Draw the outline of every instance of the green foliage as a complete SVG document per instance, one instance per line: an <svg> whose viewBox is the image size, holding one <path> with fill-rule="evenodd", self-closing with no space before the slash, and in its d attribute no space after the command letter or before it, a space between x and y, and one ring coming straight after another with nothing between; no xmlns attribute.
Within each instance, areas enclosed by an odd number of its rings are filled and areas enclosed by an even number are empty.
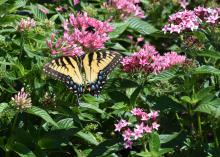
<svg viewBox="0 0 220 157"><path fill-rule="evenodd" d="M105 7L104 0L97 0L91 1L81 0L78 5L74 5L72 0L67 1L19 0L0 0L0 156L9 157L53 157L66 156L89 157L115 157L130 156L134 157L187 156L219 156L220 128L220 68L219 64L220 54L220 30L219 25L205 28L203 31L185 32L181 34L165 34L160 30L165 24L169 15L181 9L177 1L167 1L141 0L140 6L144 11L146 17L142 19L131 16L124 16L123 13L114 8ZM119 65L109 77L101 93L97 98L85 93L80 99L77 107L77 97L61 83L46 76L42 70L45 63L53 58L46 43L52 32L59 35L63 33L62 23L71 13L75 14L80 11L86 11L88 15L103 21L109 20L114 29L109 35L109 39L105 46L106 49L112 49L120 53L125 57L138 51L141 47L141 42L136 41L141 38L155 46L161 54L168 51L176 51L187 56L187 61L182 65L176 65L157 74L147 74L143 72L135 73L125 73ZM134 143L133 149L124 149L122 137L115 131L114 124L124 117L130 117L130 110L136 107L140 107L148 111L155 110L160 111L159 130L145 137L143 143ZM16 107L12 99L22 88L23 87L31 99L32 107L23 110ZM30 30L20 31L18 26L21 19L28 19L28 16L36 21L36 26ZM217 1L203 1L190 1L189 9L199 5L204 5L208 7L219 7ZM62 12L56 11L57 6L65 7ZM191 44L187 41L191 36L196 42ZM41 9L48 9L48 14Z"/></svg>

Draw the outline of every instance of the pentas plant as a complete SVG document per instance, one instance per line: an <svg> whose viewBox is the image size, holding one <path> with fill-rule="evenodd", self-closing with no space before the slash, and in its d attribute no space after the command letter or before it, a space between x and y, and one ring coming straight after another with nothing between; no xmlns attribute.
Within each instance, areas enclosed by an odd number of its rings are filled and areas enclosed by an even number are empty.
<svg viewBox="0 0 220 157"><path fill-rule="evenodd" d="M32 106L32 102L31 98L27 92L26 93L23 87L21 90L21 91L18 92L15 96L11 98L12 102L12 103L17 109L22 110L29 108Z"/></svg>
<svg viewBox="0 0 220 157"><path fill-rule="evenodd" d="M35 20L28 17L27 19L22 19L24 18L21 19L17 26L17 30L21 32L28 31L29 31L36 26L36 21Z"/></svg>
<svg viewBox="0 0 220 157"><path fill-rule="evenodd" d="M51 39L47 41L47 45L51 50L52 54L56 54L61 53L64 55L69 56L73 56L77 55L79 56L85 53L86 52L94 51L95 50L104 48L104 43L109 39L108 34L108 33L112 31L114 29L106 22L102 22L94 18L88 17L87 13L78 13L76 16L72 14L70 14L69 19L64 22L63 25L64 31L63 36L55 41L55 35L53 34L51 35Z"/></svg>
<svg viewBox="0 0 220 157"><path fill-rule="evenodd" d="M164 33L170 32L171 33L180 33L184 31L192 31L197 30L202 28L202 24L205 23L211 25L215 25L219 24L220 20L220 8L213 8L215 9L200 7L198 7L193 10L186 10L182 11L172 14L169 18L169 24L165 25L163 29Z"/></svg>
<svg viewBox="0 0 220 157"><path fill-rule="evenodd" d="M157 111L152 111L149 113L145 112L143 109L139 108L135 108L131 110L132 117L131 115L130 119L134 118L135 120L134 122L130 122L123 119L122 119L117 123L115 125L115 131L121 134L123 138L124 144L124 148L132 148L134 141L138 141L138 140L142 141L145 139L147 139L147 136L151 133L158 130L160 125L157 122L157 117L159 116L159 112Z"/></svg>
<svg viewBox="0 0 220 157"><path fill-rule="evenodd" d="M156 49L155 48L155 47L149 44L145 44L142 49L135 53L130 56L125 57L122 61L123 69L124 71L129 73L132 72L139 72L141 71L147 74L152 73L157 73L161 72L161 71L169 68L174 65L179 64L183 64L186 60L186 56L180 55L179 55L175 52L168 52L163 55L160 55Z"/></svg>
<svg viewBox="0 0 220 157"><path fill-rule="evenodd" d="M144 16L144 12L139 5L140 4L140 0L109 0L108 5L115 8L121 12L122 14L121 13L121 18L127 17L131 15L136 16L142 18L146 17Z"/></svg>

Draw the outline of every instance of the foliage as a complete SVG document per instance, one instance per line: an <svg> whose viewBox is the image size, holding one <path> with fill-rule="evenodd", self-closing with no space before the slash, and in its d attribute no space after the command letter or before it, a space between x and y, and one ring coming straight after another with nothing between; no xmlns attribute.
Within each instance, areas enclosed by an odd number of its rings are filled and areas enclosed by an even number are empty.
<svg viewBox="0 0 220 157"><path fill-rule="evenodd" d="M167 1L141 0L140 6L146 16L142 19L131 15L119 16L123 13L107 5L105 0L81 1L75 5L74 1L48 0L0 0L0 124L0 156L11 157L15 156L28 157L55 157L62 156L93 157L98 156L115 157L130 156L134 157L185 156L219 156L220 152L219 140L220 136L220 97L219 93L220 85L220 68L219 64L220 54L220 29L219 25L206 26L201 29L179 33L163 33L162 29L168 22L169 15L182 9L177 0ZM183 65L176 65L157 74L153 73L147 74L142 71L138 73L125 73L121 64L111 74L98 98L84 93L77 107L77 97L61 83L46 76L43 72L43 66L54 57L51 54L46 42L54 32L60 36L63 32L62 23L68 18L70 13L76 14L80 12L87 12L89 16L102 21L108 21L114 29L109 35L109 39L105 44L105 48L117 51L125 57L141 49L143 42L153 44L160 53L174 51L182 55L186 55L187 59ZM123 140L119 134L114 131L114 124L124 117L129 117L129 112L137 106L147 111L156 110L160 112L159 121L160 126L159 130L149 135L148 144L144 150L141 142L137 143L132 149L124 149ZM31 98L32 107L20 110L15 107L13 98L24 86L27 96ZM193 8L202 5L206 7L218 7L218 2L213 0L189 1L187 8ZM22 19L28 20L28 16L36 22L30 29L19 30L19 24ZM62 11L56 8L62 6ZM144 39L139 41L140 37Z"/></svg>

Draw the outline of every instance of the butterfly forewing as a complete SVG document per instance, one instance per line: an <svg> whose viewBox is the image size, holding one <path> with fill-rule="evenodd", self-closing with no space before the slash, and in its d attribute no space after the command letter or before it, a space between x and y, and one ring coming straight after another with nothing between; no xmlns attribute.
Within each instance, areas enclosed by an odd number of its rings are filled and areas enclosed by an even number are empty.
<svg viewBox="0 0 220 157"><path fill-rule="evenodd" d="M88 84L87 88L92 95L98 95L100 92L107 78L107 75L112 71L122 58L121 55L115 52L109 51L105 51L107 52L97 52L86 54L83 58L83 65L87 84Z"/></svg>
<svg viewBox="0 0 220 157"><path fill-rule="evenodd" d="M55 59L45 65L44 68L45 73L56 79L57 79L65 83L69 89L73 90L77 95L81 95L83 92L83 78L81 74L79 59L80 58L73 57L69 57L65 56L67 57L61 57L57 59Z"/></svg>

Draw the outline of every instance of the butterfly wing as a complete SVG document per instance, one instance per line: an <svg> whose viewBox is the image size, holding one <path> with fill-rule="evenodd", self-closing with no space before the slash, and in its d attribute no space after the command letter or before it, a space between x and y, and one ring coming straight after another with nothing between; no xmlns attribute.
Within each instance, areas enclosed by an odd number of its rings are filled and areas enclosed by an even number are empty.
<svg viewBox="0 0 220 157"><path fill-rule="evenodd" d="M88 85L88 87L87 88L92 95L98 95L100 92L104 84L108 74L113 70L120 61L122 57L120 54L112 51L100 52L99 50L98 52L90 53L85 55L82 60L85 74L86 81Z"/></svg>
<svg viewBox="0 0 220 157"><path fill-rule="evenodd" d="M52 77L65 83L68 88L74 91L75 94L80 95L83 93L83 79L80 70L79 64L77 59L80 59L75 57L70 57L64 56L66 57L61 57L53 60L45 65L44 68L45 73Z"/></svg>

